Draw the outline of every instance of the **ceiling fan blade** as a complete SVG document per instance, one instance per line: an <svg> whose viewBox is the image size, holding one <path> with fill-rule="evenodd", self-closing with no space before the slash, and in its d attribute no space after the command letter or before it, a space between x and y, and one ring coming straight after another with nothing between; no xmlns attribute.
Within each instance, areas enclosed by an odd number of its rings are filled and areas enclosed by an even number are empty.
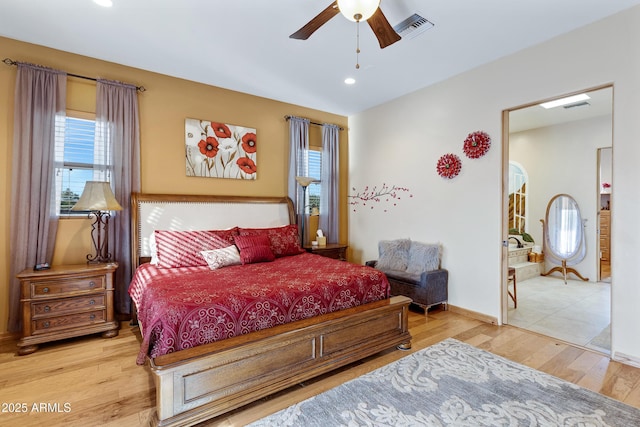
<svg viewBox="0 0 640 427"><path fill-rule="evenodd" d="M376 11L367 21L377 38L382 49L402 39L401 36L397 34L382 12L379 7Z"/></svg>
<svg viewBox="0 0 640 427"><path fill-rule="evenodd" d="M290 38L304 40L308 39L313 33L332 18L340 12L335 1L305 25L297 31L289 36Z"/></svg>

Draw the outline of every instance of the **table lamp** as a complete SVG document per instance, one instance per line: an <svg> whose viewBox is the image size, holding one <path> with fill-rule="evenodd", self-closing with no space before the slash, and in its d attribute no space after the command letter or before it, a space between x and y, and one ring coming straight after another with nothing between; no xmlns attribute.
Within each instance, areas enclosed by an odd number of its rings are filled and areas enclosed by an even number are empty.
<svg viewBox="0 0 640 427"><path fill-rule="evenodd" d="M91 236L94 247L95 254L87 254L88 263L106 263L111 262L111 254L108 249L108 224L110 216L110 211L119 211L123 209L117 201L111 189L109 182L93 181L87 181L82 194L78 201L71 209L73 211L89 211L88 218L95 217L92 227Z"/></svg>

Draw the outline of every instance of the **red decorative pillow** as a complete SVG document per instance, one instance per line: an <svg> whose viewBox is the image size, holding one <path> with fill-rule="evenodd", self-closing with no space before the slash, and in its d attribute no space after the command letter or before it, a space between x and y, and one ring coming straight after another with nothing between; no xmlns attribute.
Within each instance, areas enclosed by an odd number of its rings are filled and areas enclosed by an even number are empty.
<svg viewBox="0 0 640 427"><path fill-rule="evenodd" d="M305 252L305 250L301 248L297 225L293 224L288 226L265 228L239 228L239 236L267 236L269 240L271 249L276 257L280 257L300 254Z"/></svg>
<svg viewBox="0 0 640 427"><path fill-rule="evenodd" d="M246 264L262 262L269 262L275 260L275 256L270 247L268 236L262 236L258 235L256 236L239 236L235 237L235 242L240 251L240 257L242 264Z"/></svg>
<svg viewBox="0 0 640 427"><path fill-rule="evenodd" d="M234 244L234 239L238 233L237 227L227 230L214 230L180 231L158 230L154 231L158 258L158 267L163 268L172 268L194 266L206 266L207 264L205 260L200 253L202 251L224 248Z"/></svg>

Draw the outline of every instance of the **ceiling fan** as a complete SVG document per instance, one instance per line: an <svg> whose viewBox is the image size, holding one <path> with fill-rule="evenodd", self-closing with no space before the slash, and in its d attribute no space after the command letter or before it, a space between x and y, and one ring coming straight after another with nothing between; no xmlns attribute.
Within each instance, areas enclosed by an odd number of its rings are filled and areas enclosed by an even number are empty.
<svg viewBox="0 0 640 427"><path fill-rule="evenodd" d="M330 5L297 31L289 36L290 38L304 40L308 39L313 33L337 14L341 13L348 19L355 22L360 22L366 20L372 30L378 39L380 47L383 49L400 40L401 36L397 34L384 15L379 6L380 0L337 0Z"/></svg>

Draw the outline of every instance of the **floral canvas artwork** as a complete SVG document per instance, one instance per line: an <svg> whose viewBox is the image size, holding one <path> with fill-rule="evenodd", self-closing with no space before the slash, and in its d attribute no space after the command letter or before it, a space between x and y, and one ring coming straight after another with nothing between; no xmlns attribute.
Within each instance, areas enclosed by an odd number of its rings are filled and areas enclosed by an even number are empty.
<svg viewBox="0 0 640 427"><path fill-rule="evenodd" d="M257 173L257 164L256 157L257 141L255 129L211 121L186 118L185 126L186 176L225 178L255 180Z"/></svg>

